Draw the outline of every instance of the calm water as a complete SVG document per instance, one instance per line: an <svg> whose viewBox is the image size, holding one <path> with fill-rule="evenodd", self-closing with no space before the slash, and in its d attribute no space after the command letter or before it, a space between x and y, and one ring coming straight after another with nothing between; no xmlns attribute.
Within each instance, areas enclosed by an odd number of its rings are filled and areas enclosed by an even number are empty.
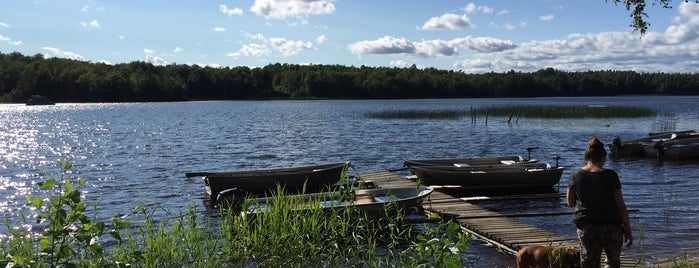
<svg viewBox="0 0 699 268"><path fill-rule="evenodd" d="M677 130L699 129L699 97L601 97L596 98L473 99L397 100L258 101L97 104L61 104L54 106L0 105L0 211L6 215L16 215L25 202L24 196L34 191L46 172L57 171L54 162L62 157L75 163L74 170L89 181L84 189L86 198L97 202L102 216L131 212L134 206L142 202L153 208L163 207L176 211L193 205L206 214L204 186L199 179L185 179L184 172L250 169L292 166L350 160L358 173L401 167L405 159L526 154L526 147L539 146L532 156L544 161L552 154L562 155L561 165L568 168L562 177L560 191L564 191L570 169L582 166L582 155L590 135L599 135L606 143L617 137L628 139L646 135L654 121L677 121ZM637 246L625 252L630 255L649 254L656 257L680 254L682 249L699 249L699 175L697 162L659 164L653 161L637 160L633 161L610 161L608 167L619 171L628 207L639 211L630 213ZM504 118L490 118L487 126L481 117L475 126L468 117L460 120L386 120L365 118L365 113L371 111L405 109L468 109L481 106L520 104L644 106L659 110L658 116L638 119L558 119L552 120L520 118L518 125L507 125ZM563 199L484 203L491 209L506 212L569 211ZM519 220L575 239L575 230L569 216L523 218ZM510 257L475 246L484 255L481 264L491 262L499 266L512 264ZM639 248L641 226L645 227L643 249Z"/></svg>

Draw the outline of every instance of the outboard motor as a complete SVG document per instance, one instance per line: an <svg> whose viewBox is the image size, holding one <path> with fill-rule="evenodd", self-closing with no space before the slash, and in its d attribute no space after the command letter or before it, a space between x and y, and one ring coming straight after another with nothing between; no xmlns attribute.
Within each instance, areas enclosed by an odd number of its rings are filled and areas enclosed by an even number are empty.
<svg viewBox="0 0 699 268"><path fill-rule="evenodd" d="M528 156L527 161L531 160L531 151L538 149L540 147L530 147L526 148L526 149L528 153Z"/></svg>
<svg viewBox="0 0 699 268"><path fill-rule="evenodd" d="M660 141L655 142L653 146L657 153L657 161L660 162L664 161L664 158L665 152L667 149L663 141L662 140L658 140Z"/></svg>
<svg viewBox="0 0 699 268"><path fill-rule="evenodd" d="M245 199L245 192L238 188L227 189L222 191L217 195L216 200L216 207L222 207L227 209L238 210L241 208Z"/></svg>
<svg viewBox="0 0 699 268"><path fill-rule="evenodd" d="M612 144L617 148L615 149L619 150L623 149L623 146L620 138L618 137L617 137L613 139Z"/></svg>
<svg viewBox="0 0 699 268"><path fill-rule="evenodd" d="M556 161L555 168L558 168L559 166L559 161L561 158L561 156L557 155L553 155L550 157Z"/></svg>

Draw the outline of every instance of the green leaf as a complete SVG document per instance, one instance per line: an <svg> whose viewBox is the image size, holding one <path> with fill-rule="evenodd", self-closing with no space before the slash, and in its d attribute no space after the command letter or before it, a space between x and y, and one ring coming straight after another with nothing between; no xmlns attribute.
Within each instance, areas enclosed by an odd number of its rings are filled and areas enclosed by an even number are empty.
<svg viewBox="0 0 699 268"><path fill-rule="evenodd" d="M39 245L42 250L46 252L50 250L51 244L50 240L45 237L42 237L39 242Z"/></svg>
<svg viewBox="0 0 699 268"><path fill-rule="evenodd" d="M43 205L43 199L40 197L35 197L31 200L30 205L33 207L37 209L41 208ZM28 196L28 198L32 198L30 197Z"/></svg>
<svg viewBox="0 0 699 268"><path fill-rule="evenodd" d="M65 161L63 168L63 170L64 172L72 168L72 163L69 161Z"/></svg>
<svg viewBox="0 0 699 268"><path fill-rule="evenodd" d="M56 180L52 178L40 183L39 181L38 185L39 185L41 189L49 189L55 186L56 184Z"/></svg>
<svg viewBox="0 0 699 268"><path fill-rule="evenodd" d="M64 185L65 190L68 191L72 191L73 189L73 185L70 180L71 179L66 179Z"/></svg>

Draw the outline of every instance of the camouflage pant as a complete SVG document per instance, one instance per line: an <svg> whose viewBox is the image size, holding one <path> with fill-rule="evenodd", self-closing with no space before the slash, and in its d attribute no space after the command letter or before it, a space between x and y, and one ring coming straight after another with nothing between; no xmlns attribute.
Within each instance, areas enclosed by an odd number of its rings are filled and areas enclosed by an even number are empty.
<svg viewBox="0 0 699 268"><path fill-rule="evenodd" d="M620 267L620 256L623 243L623 233L622 226L618 224L610 225L594 225L589 224L577 229L578 237L581 243L581 267L585 268L588 267L600 267L601 263L601 254L604 249L606 256L606 263L605 267Z"/></svg>

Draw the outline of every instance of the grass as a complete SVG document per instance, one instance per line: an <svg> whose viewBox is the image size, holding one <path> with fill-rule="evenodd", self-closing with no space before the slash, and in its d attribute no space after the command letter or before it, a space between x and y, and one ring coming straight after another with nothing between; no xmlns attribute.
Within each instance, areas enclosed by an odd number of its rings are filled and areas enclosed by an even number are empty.
<svg viewBox="0 0 699 268"><path fill-rule="evenodd" d="M319 201L309 209L297 210L299 201L285 197L283 191L277 191L272 208L263 213L251 214L221 208L219 218L201 218L193 206L185 212L172 213L162 208L148 209L141 204L129 215L146 220L131 223L122 215L113 216L110 222L97 221L97 204L91 203L94 211L87 213L88 202L80 197L80 187L86 183L85 179L65 176L72 165L62 160L60 176L53 175L40 185L46 196L27 196L28 207L37 217L28 218L21 212L18 216L22 226L35 219L44 229L38 234L12 225L6 214L4 222L9 233L1 234L0 265L16 267L275 267L282 266L305 267L423 267L427 266L448 267L463 266L467 261L464 253L470 236L455 222L420 227L405 223L400 213L377 220L359 214L349 207L327 211L320 207ZM153 217L161 209L165 210L167 217Z"/></svg>
<svg viewBox="0 0 699 268"><path fill-rule="evenodd" d="M521 106L498 106L484 107L468 110L463 109L411 110L399 110L372 112L366 113L365 116L369 118L382 119L460 119L467 116L485 116L519 118L519 117L536 118L627 118L648 117L656 115L655 111L651 109L643 107L615 106L597 106L591 105L587 106L581 105L566 106L544 105L523 105Z"/></svg>

